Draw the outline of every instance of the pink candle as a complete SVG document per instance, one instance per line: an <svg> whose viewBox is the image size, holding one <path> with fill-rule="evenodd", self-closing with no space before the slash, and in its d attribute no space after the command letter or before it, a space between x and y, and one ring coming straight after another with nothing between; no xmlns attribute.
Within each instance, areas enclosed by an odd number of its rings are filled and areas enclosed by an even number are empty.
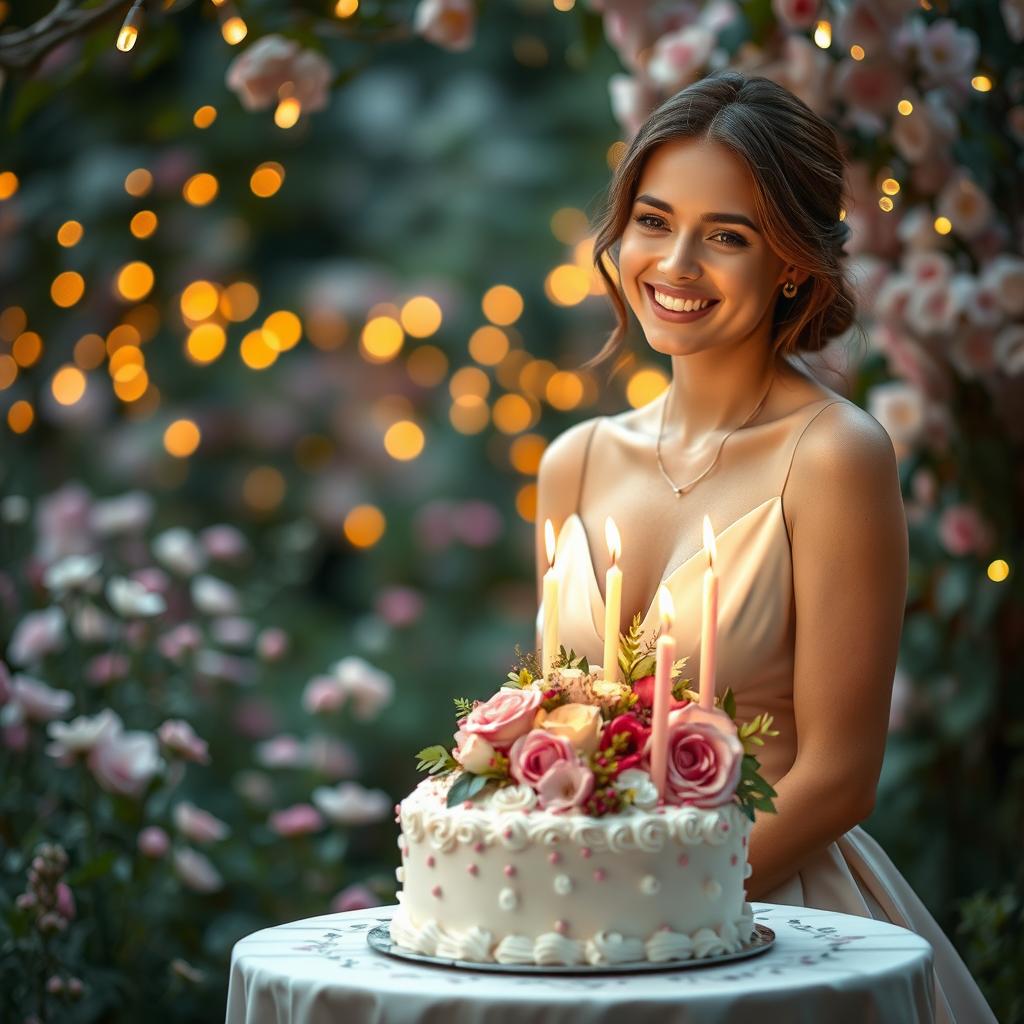
<svg viewBox="0 0 1024 1024"><path fill-rule="evenodd" d="M657 789L660 799L664 798L667 763L667 730L672 682L672 669L675 658L676 642L670 634L674 613L674 604L669 590L663 583L659 588L659 604L662 629L656 644L656 666L652 715L651 750L651 777Z"/></svg>
<svg viewBox="0 0 1024 1024"><path fill-rule="evenodd" d="M700 708L709 709L714 707L718 605L718 579L714 566L716 552L714 536L709 517L705 514L703 522L703 536L708 565L703 578L702 624L701 635L699 688Z"/></svg>

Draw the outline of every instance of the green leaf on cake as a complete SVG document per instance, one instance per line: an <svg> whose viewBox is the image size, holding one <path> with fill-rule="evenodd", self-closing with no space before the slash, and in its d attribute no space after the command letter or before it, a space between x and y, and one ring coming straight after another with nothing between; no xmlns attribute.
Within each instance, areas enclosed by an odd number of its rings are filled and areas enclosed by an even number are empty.
<svg viewBox="0 0 1024 1024"><path fill-rule="evenodd" d="M733 719L735 719L736 713L736 709L735 696L731 688L727 688L721 700L721 708Z"/></svg>
<svg viewBox="0 0 1024 1024"><path fill-rule="evenodd" d="M625 682L629 684L644 676L637 673L637 662L644 657L644 652L640 651L642 634L640 613L636 613L633 617L628 634L620 634L618 657L620 671Z"/></svg>
<svg viewBox="0 0 1024 1024"><path fill-rule="evenodd" d="M748 818L753 821L756 811L775 813L773 798L778 794L760 773L760 765L756 757L749 753L744 755L741 765L741 773L736 792L736 797Z"/></svg>
<svg viewBox="0 0 1024 1024"><path fill-rule="evenodd" d="M418 760L417 771L427 770L431 775L448 773L458 768L459 764L445 747L440 744L422 749L416 756Z"/></svg>
<svg viewBox="0 0 1024 1024"><path fill-rule="evenodd" d="M590 670L588 660L585 655L576 655L575 651L571 649L567 652L564 646L560 646L558 653L553 662L553 668L578 668L585 674L589 674Z"/></svg>
<svg viewBox="0 0 1024 1024"><path fill-rule="evenodd" d="M477 775L464 771L450 788L447 799L447 806L452 807L466 800L471 800L476 794L480 792L491 779L484 775Z"/></svg>
<svg viewBox="0 0 1024 1024"><path fill-rule="evenodd" d="M472 712L474 703L471 699L466 698L456 697L453 701L460 718L467 716Z"/></svg>

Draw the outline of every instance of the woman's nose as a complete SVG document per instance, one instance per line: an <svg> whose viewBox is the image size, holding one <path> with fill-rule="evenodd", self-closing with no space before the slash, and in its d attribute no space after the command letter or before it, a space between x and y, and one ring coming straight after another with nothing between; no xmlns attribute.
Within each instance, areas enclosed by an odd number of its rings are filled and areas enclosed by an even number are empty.
<svg viewBox="0 0 1024 1024"><path fill-rule="evenodd" d="M666 250L658 262L658 268L661 273L673 276L698 276L700 271L699 264L696 258L696 243L692 236L679 234Z"/></svg>

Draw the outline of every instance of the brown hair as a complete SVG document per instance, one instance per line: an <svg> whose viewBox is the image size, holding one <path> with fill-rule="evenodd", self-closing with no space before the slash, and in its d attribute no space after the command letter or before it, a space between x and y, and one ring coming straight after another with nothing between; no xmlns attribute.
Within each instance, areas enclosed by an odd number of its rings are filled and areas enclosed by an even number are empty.
<svg viewBox="0 0 1024 1024"><path fill-rule="evenodd" d="M787 89L765 77L749 77L731 68L712 73L675 94L647 117L616 166L597 225L593 261L605 284L618 322L599 353L579 367L590 370L613 356L623 344L628 324L626 303L606 266L605 253L615 248L611 255L617 270L617 248L628 222L645 162L658 144L685 139L719 143L734 152L748 168L753 179L755 212L775 251L787 262L811 274L791 301L780 294L773 313L772 346L777 354L791 355L801 351L815 351L856 324L856 305L843 261L847 255L841 248L851 231L839 213L845 208L844 161L837 134L830 125Z"/></svg>

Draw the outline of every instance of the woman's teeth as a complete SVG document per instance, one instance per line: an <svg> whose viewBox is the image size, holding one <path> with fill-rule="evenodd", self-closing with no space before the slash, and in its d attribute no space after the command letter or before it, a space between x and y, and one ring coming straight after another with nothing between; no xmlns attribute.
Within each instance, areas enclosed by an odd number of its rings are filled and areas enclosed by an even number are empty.
<svg viewBox="0 0 1024 1024"><path fill-rule="evenodd" d="M654 289L654 295L657 302L665 308L675 311L693 311L704 308L710 304L711 300L683 300L669 296Z"/></svg>

